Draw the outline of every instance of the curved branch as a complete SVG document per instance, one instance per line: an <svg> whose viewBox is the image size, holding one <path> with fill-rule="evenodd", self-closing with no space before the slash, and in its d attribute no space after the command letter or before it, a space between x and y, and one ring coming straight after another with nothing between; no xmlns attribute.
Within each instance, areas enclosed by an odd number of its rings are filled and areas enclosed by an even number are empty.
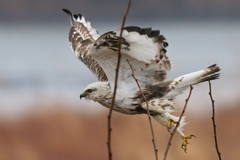
<svg viewBox="0 0 240 160"><path fill-rule="evenodd" d="M111 105L109 112L108 119L108 139L107 143L108 149L108 156L109 160L112 160L112 156L111 143L111 130L112 132L111 124L111 120L112 112L115 100L117 89L118 77L119 69L121 58L121 44L122 34L126 19L127 16L131 5L131 0L129 0L128 6L122 22L121 30L119 39L118 44L118 58L116 70L115 81L113 96L112 102Z"/></svg>

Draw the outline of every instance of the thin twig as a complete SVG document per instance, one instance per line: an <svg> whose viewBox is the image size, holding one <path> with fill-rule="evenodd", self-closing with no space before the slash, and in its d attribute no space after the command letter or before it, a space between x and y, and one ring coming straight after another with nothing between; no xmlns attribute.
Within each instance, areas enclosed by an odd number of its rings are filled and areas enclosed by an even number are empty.
<svg viewBox="0 0 240 160"><path fill-rule="evenodd" d="M219 160L223 159L221 158L221 154L218 147L217 136L216 126L215 119L215 111L214 102L216 101L214 101L212 96L211 83L209 79L209 94L212 104L212 121L213 125L214 135L215 145L216 151L218 155Z"/></svg>
<svg viewBox="0 0 240 160"><path fill-rule="evenodd" d="M136 84L137 84L140 91L144 99L147 106L147 112L150 125L152 136L152 141L154 149L155 155L156 160L158 160L158 150L157 150L155 141L153 128L151 119L149 109L148 102L144 94L143 93L141 88L138 82L138 79L135 77L134 72L132 66L128 60L127 61L130 67L132 72L132 76L136 82Z"/></svg>
<svg viewBox="0 0 240 160"><path fill-rule="evenodd" d="M186 100L184 101L186 101L183 109L179 119L178 122L177 122L175 127L173 131L170 136L166 150L164 156L163 160L166 160L169 148L170 148L171 142L174 135L179 125L183 115L184 115L186 108L192 92L193 88L191 85L190 88L189 94Z"/></svg>
<svg viewBox="0 0 240 160"><path fill-rule="evenodd" d="M108 118L108 139L107 143L108 149L108 156L109 160L112 160L112 156L111 143L111 130L112 132L111 124L111 120L112 112L115 100L117 88L118 77L119 69L121 58L121 44L122 34L126 19L127 16L131 5L131 0L129 0L129 1L126 13L125 13L122 23L120 35L118 43L118 59L116 69L115 81L114 88L113 97L109 113Z"/></svg>

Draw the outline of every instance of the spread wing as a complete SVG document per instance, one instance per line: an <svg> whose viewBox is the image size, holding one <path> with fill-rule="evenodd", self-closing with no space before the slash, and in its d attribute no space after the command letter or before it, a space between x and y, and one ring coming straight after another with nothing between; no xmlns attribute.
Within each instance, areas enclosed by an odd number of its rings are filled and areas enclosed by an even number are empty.
<svg viewBox="0 0 240 160"><path fill-rule="evenodd" d="M131 26L129 27L124 27L121 42L121 51L122 55L120 67L119 72L119 85L128 83L128 85L135 82L132 76L132 72L127 60L129 61L133 68L134 74L137 79L138 79L139 83L143 85L156 83L160 83L166 79L167 73L171 68L171 63L166 55L166 51L165 47L169 46L165 40L164 36L159 34L161 33L157 30L153 30L150 28L142 28ZM118 45L120 30L108 32L99 37L89 51L89 55L91 55L99 64L103 69L107 76L109 82L113 85L115 78L116 68L118 52Z"/></svg>
<svg viewBox="0 0 240 160"><path fill-rule="evenodd" d="M67 13L70 17L71 24L72 26L69 33L69 39L70 45L72 49L75 54L75 56L87 66L97 78L100 81L107 81L107 79L106 75L103 70L95 60L88 53L88 52L91 47L100 36L97 31L93 28L92 27L90 22L85 20L85 17L79 14L72 14L69 10L65 9L62 10Z"/></svg>

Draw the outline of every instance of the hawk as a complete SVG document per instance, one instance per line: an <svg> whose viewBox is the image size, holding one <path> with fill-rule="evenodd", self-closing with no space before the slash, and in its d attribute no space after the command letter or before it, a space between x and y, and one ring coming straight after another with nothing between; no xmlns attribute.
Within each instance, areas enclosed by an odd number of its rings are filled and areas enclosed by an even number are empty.
<svg viewBox="0 0 240 160"><path fill-rule="evenodd" d="M119 71L119 76L116 96L113 110L125 114L133 115L138 114L147 114L147 103L149 107L150 115L159 123L168 128L171 133L179 118L171 114L178 108L173 101L175 97L191 86L206 81L218 79L220 68L215 64L201 70L188 74L184 75L172 80L166 80L167 72L171 70L172 66L171 62L167 56L167 52L166 48L168 45L164 36L160 34L160 30L153 30L150 28L142 28L134 26L123 27L121 42L121 61ZM121 28L115 31L111 31L101 35L98 34L97 30L93 28L90 22L85 19L85 17L80 14L72 14L68 9L63 9L70 17L72 27L70 28L69 39L70 45L76 57L86 65L98 79L98 82L92 83L85 87L80 97L97 102L110 109L112 101L116 70L116 66L118 59L118 41L119 43ZM186 136L182 131L183 127L186 123L184 117L183 117L180 122L179 126L176 131L183 139L182 147L186 152L188 139L195 135ZM132 75L132 70L147 100L147 102L145 101ZM132 66L132 69L129 64L129 62Z"/></svg>

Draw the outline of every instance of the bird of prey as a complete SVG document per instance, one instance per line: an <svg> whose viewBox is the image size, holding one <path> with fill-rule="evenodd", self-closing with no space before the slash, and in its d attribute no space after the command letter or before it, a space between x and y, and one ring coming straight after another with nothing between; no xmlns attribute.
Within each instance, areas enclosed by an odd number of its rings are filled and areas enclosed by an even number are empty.
<svg viewBox="0 0 240 160"><path fill-rule="evenodd" d="M179 117L172 115L172 112L176 110L177 106L173 102L174 98L192 85L219 78L219 74L220 68L215 64L201 70L181 76L175 79L166 81L167 72L171 70L172 66L170 61L166 54L167 53L166 48L168 45L164 36L160 34L160 30L153 30L150 28L142 28L134 26L123 27L121 42L121 61L119 71L119 76L116 96L113 108L114 111L132 115L137 114L147 114L147 104L149 107L150 115L158 122L169 129L171 133L175 127ZM118 60L118 41L119 43L121 28L115 31L111 31L101 35L98 34L97 30L93 28L90 22L85 19L85 17L80 14L72 14L68 9L63 9L70 17L72 27L70 28L69 39L70 45L76 57L84 63L92 72L97 77L98 81L85 87L80 97L97 102L110 109L112 102L117 62ZM179 126L176 131L183 139L182 147L186 152L187 146L187 140L191 138L193 135L187 136L182 132L183 127L186 123L183 116L180 122ZM147 100L147 102L144 99L132 75L132 70ZM132 68L128 65L131 64Z"/></svg>

